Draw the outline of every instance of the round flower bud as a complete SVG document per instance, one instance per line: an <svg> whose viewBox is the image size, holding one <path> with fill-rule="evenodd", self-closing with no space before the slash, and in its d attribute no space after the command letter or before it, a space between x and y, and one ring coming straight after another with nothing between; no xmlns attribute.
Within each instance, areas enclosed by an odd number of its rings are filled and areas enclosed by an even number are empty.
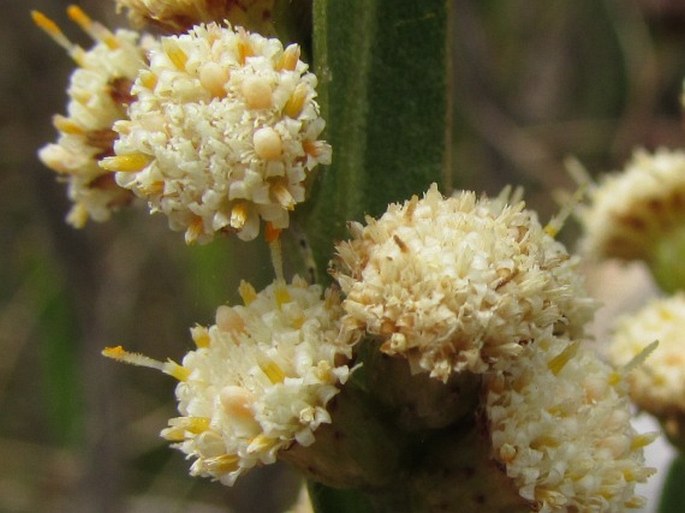
<svg viewBox="0 0 685 513"><path fill-rule="evenodd" d="M208 328L197 326L190 330L198 348L186 354L183 360L181 378L176 390L181 417L172 419L162 435L193 459L191 474L215 478L231 486L238 476L255 465L273 463L279 451L295 444L309 447L315 440L315 432L320 425L332 421L326 405L339 391L338 385L347 381L350 370L345 363L351 355L351 345L338 337L341 309L337 296L328 289L322 300L320 286L310 286L297 276L290 285L278 281L258 293L247 282L240 285L244 306L222 306L217 310L216 323Z"/></svg>
<svg viewBox="0 0 685 513"><path fill-rule="evenodd" d="M612 343L609 349L609 356L616 365L626 365L643 352L653 341L658 341L658 345L641 364L634 367L628 375L631 399L642 409L655 415L662 423L667 434L673 443L681 447L685 447L685 337L685 295L680 293L672 297L653 300L639 312L621 318L617 324Z"/></svg>
<svg viewBox="0 0 685 513"><path fill-rule="evenodd" d="M317 165L330 163L331 147L317 139L324 127L315 98L316 78L299 59L299 49L295 44L284 49L279 41L226 26L211 24L196 27L187 34L163 38L159 49L150 53L150 66L140 73L132 89L138 100L129 107L129 119L114 126L120 136L114 145L116 156L104 160L100 165L116 173L117 184L148 200L152 212L167 214L172 229L185 230L186 242L209 242L216 233L233 232L244 241L254 239L259 233L262 219L278 230L289 226L289 212L305 198L312 171Z"/></svg>
<svg viewBox="0 0 685 513"><path fill-rule="evenodd" d="M461 192L450 198L444 198L433 185L422 199L415 197L401 205L393 203L379 220L367 218L367 226L351 223L352 240L338 244L334 275L345 294L343 323L346 329L364 332L380 340L382 352L407 358L414 372L424 371L446 383L452 373L464 370L482 373L519 354L524 346L536 337L539 331L551 328L557 333L581 334L596 307L583 288L575 259L570 257L562 245L545 232L534 213L525 209L523 201L508 206L506 193L495 199L477 198L473 192Z"/></svg>
<svg viewBox="0 0 685 513"><path fill-rule="evenodd" d="M546 512L590 511L597 512L622 512L626 508L638 508L644 504L644 498L635 495L635 484L644 482L655 470L644 465L643 447L653 440L657 434L637 434L630 424L630 405L623 376L598 358L596 354L568 341L550 335L542 337L527 347L524 354L513 363L508 371L486 376L486 414L491 436L494 459L506 468L506 473L515 482L521 496L531 503L533 511Z"/></svg>
<svg viewBox="0 0 685 513"><path fill-rule="evenodd" d="M129 90L138 72L145 64L145 50L154 44L149 37L139 42L139 34L121 29L113 33L98 23L91 20L77 7L73 6L68 9L69 16L95 39L95 45L87 51L69 41L54 22L38 12L33 13L34 21L58 43L67 50L78 66L72 74L67 91L69 98L66 116L54 115L53 122L59 133L57 143L45 145L39 152L39 157L44 164L58 173L61 180L67 183L69 199L74 203L66 219L75 228L82 228L89 218L101 222L109 219L113 210L127 203L134 197L131 192L118 186L112 174L98 166L98 161L113 154L113 144L116 134L112 129L114 122L126 118L126 108L133 100Z"/></svg>

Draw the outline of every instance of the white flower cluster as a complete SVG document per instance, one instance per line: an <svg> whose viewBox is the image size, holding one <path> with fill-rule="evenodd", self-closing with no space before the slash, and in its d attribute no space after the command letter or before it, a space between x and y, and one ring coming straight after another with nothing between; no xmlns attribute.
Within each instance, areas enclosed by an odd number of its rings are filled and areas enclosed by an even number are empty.
<svg viewBox="0 0 685 513"><path fill-rule="evenodd" d="M235 232L243 240L253 240L259 233L261 220L269 222L277 229L288 227L290 210L305 199L306 183L316 165L330 163L331 147L317 138L324 127L315 98L316 78L299 58L299 47L292 45L284 49L279 41L212 23L195 27L187 34L163 38L159 48L150 52L150 67L140 73L132 89L138 100L129 107L129 119L114 124L119 137L114 146L117 156L106 159L100 165L116 173L117 184L148 200L152 211L167 214L172 229L185 230L187 242L207 242L218 232Z"/></svg>
<svg viewBox="0 0 685 513"><path fill-rule="evenodd" d="M645 481L655 470L644 466L642 448L654 439L655 434L639 435L630 425L630 407L622 375L598 359L595 354L565 340L550 335L539 339L525 349L525 355L515 361L507 371L486 377L487 401L486 412L492 439L494 458L505 466L507 475L515 481L521 495L539 512L618 512L642 506L645 499L634 494L634 484Z"/></svg>
<svg viewBox="0 0 685 513"><path fill-rule="evenodd" d="M648 259L650 250L662 235L685 220L685 152L680 150L670 150L663 148L651 153L641 150L636 151L631 160L623 171L604 176L598 185L592 186L589 191L589 204L580 206L577 213L585 232L581 245L585 252L596 257L628 260L637 259Z"/></svg>
<svg viewBox="0 0 685 513"><path fill-rule="evenodd" d="M610 359L617 365L625 365L641 354L651 342L658 341L657 347L641 365L632 370L628 376L630 387L630 395L639 407L662 418L675 414L685 415L685 313L685 296L682 292L668 298L655 299L639 312L622 318L617 325L609 352Z"/></svg>
<svg viewBox="0 0 685 513"><path fill-rule="evenodd" d="M130 192L117 186L111 174L98 166L98 161L113 154L113 144L116 134L112 129L114 122L126 117L126 106L133 101L129 90L138 72L145 64L145 47L153 43L147 38L141 43L138 33L120 29L113 33L90 19L79 9L73 6L67 11L87 32L95 38L96 44L87 51L71 43L53 22L40 13L33 12L35 22L68 51L78 66L71 76L67 91L69 98L66 116L56 115L52 120L60 134L57 143L47 145L40 150L39 156L44 164L58 173L68 186L68 194L73 206L67 218L68 222L78 228L83 227L89 218L98 221L109 220L112 210L131 201L133 196Z"/></svg>
<svg viewBox="0 0 685 513"><path fill-rule="evenodd" d="M465 370L481 373L522 352L522 347L548 328L574 337L582 334L584 325L593 315L595 304L584 290L575 259L570 257L562 245L545 232L534 213L525 209L522 201L508 206L506 192L496 199L478 198L471 192L461 192L451 198L444 198L433 185L421 200L415 197L401 205L394 203L378 221L367 217L367 226L351 223L352 240L338 244L335 276L346 296L344 324L347 329L363 331L382 340L381 350L387 354L406 356L415 372L425 371L445 382L453 372Z"/></svg>
<svg viewBox="0 0 685 513"><path fill-rule="evenodd" d="M278 451L295 443L305 446L314 443L314 432L320 424L332 422L325 405L339 392L338 385L346 381L350 371L345 363L351 354L351 343L338 338L340 309L339 298L329 291L321 299L321 288L296 277L290 286L278 281L257 294L247 282L242 284L240 290L245 306L220 306L216 314L216 324L208 328L197 326L190 331L199 349L189 352L183 360L184 377L177 386L178 409L182 416L171 420L170 426L161 433L194 460L190 474L214 477L229 486L244 471L258 464L274 462Z"/></svg>

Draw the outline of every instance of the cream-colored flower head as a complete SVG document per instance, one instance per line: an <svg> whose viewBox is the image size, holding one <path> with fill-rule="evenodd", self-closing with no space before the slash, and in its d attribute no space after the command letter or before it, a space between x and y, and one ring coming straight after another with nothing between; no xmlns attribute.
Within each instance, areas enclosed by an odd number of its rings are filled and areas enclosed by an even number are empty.
<svg viewBox="0 0 685 513"><path fill-rule="evenodd" d="M244 281L239 289L245 306L220 306L216 313L216 323L208 328L196 325L190 332L198 348L186 354L180 366L172 362L162 363L115 348L105 349L105 355L134 364L155 367L179 379L176 392L180 417L172 419L162 435L192 459L191 474L212 477L231 486L238 476L255 465L274 463L279 450L296 443L306 447L314 442L316 429L320 424L332 422L326 404L339 392L338 385L346 381L350 371L345 363L351 355L351 343L338 337L341 308L337 295L328 289L322 299L321 288L295 277L290 285L277 281L258 293Z"/></svg>
<svg viewBox="0 0 685 513"><path fill-rule="evenodd" d="M69 96L66 116L54 115L53 122L60 134L57 143L47 145L40 150L39 156L44 164L58 173L68 186L68 194L73 206L67 217L68 222L78 228L83 227L89 218L98 221L108 220L113 210L134 198L130 191L121 188L115 183L113 174L98 167L98 161L113 154L113 144L116 134L112 129L114 122L126 117L126 106L132 101L130 88L138 72L145 64L145 46L152 45L148 38L141 44L139 35L133 31L117 30L114 34L98 23L91 20L77 7L71 6L67 13L97 42L92 48L86 51L68 40L54 22L37 12L33 13L34 21L58 43L67 50L78 66L71 76L67 92Z"/></svg>
<svg viewBox="0 0 685 513"><path fill-rule="evenodd" d="M625 382L621 373L604 363L594 353L566 340L544 335L525 349L525 354L514 362L508 371L486 377L486 414L490 428L494 459L506 467L506 474L513 479L522 497L530 502L536 512L618 512L642 506L645 499L635 495L635 484L645 481L655 470L644 466L643 447L655 439L655 434L637 434L630 424L630 406Z"/></svg>
<svg viewBox="0 0 685 513"><path fill-rule="evenodd" d="M461 192L450 198L444 198L433 185L422 199L415 197L401 205L393 203L379 220L367 218L367 226L351 223L352 240L338 244L334 275L346 295L344 325L347 329L363 331L380 339L383 353L407 357L414 372L425 371L446 382L453 371L485 372L500 361L519 354L523 346L537 336L537 332L552 327L557 332L579 335L594 312L595 304L585 293L575 259L570 257L563 246L546 233L533 212L526 210L522 201L509 205L506 192L496 199L478 198L471 192Z"/></svg>
<svg viewBox="0 0 685 513"><path fill-rule="evenodd" d="M169 32L178 33L185 32L193 26L201 23L216 22L227 20L234 24L265 35L273 33L272 14L274 6L274 0L130 0L117 0L117 10L124 8L128 11L129 18L134 25L141 26L147 23L157 26Z"/></svg>
<svg viewBox="0 0 685 513"><path fill-rule="evenodd" d="M330 145L316 139L325 126L315 99L316 78L299 59L299 47L292 45L284 49L278 40L214 24L196 27L188 34L163 38L160 50L151 52L149 69L142 71L132 90L138 100L129 107L129 120L114 125L119 137L114 146L117 156L106 159L100 165L116 172L117 183L148 200L152 211L167 214L172 229L185 230L187 242L207 242L218 232L235 232L243 240L253 240L259 233L261 220L268 221L277 229L288 227L290 210L305 199L306 187L312 171L319 163L330 163L331 151Z"/></svg>
<svg viewBox="0 0 685 513"><path fill-rule="evenodd" d="M673 415L685 416L685 294L679 293L668 298L655 299L640 311L620 319L617 325L609 352L610 359L617 365L625 365L642 352L648 345L656 340L658 344L641 365L635 367L628 376L631 396L639 407L664 419Z"/></svg>
<svg viewBox="0 0 685 513"><path fill-rule="evenodd" d="M641 259L647 260L656 243L664 234L685 221L685 152L662 148L653 153L637 150L623 171L605 175L598 184L591 186L589 190L589 204L579 206L577 213L586 233L580 245L584 252L599 258L614 258L626 260Z"/></svg>

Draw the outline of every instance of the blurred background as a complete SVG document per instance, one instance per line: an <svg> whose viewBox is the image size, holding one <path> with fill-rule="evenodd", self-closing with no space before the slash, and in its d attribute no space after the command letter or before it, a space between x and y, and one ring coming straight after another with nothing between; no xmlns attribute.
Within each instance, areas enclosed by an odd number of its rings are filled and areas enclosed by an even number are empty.
<svg viewBox="0 0 685 513"><path fill-rule="evenodd" d="M157 435L175 413L174 382L163 374L116 364L99 356L102 347L119 344L159 359L178 359L193 346L187 329L196 323L212 324L216 306L235 299L239 279L247 279L260 289L271 275L265 246L221 240L207 246L186 247L181 234L168 231L165 219L135 208L119 214L109 223L74 231L63 220L68 208L64 187L36 158L37 149L57 137L49 119L65 110L67 81L73 65L64 52L30 22L29 9L39 9L57 22L72 40L89 45L87 38L66 17L67 0L3 0L0 28L0 461L0 513L59 512L131 513L136 512L279 512L295 492L299 481L286 469L277 466L256 470L232 488L187 476L188 463ZM551 191L575 188L562 163L567 156L576 156L592 173L620 169L635 147L683 147L681 96L685 65L685 1L674 0L456 0L454 80L454 185L496 194L507 183L524 185L529 206L538 209L544 222L558 209ZM636 308L654 289L640 267L622 268L589 269L592 284L607 306L598 318L596 329L601 339L616 312ZM93 17L113 28L126 23L114 14L113 1L85 0L79 3ZM660 465L668 462L669 450L659 442L650 448L650 458ZM571 222L561 235L571 247L578 231ZM657 493L661 482L657 478L646 493Z"/></svg>

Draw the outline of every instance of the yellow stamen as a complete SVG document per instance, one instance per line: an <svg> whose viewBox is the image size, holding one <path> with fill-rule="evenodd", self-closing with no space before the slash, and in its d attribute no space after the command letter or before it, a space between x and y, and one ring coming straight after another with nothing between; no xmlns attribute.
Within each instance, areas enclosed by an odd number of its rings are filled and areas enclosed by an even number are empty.
<svg viewBox="0 0 685 513"><path fill-rule="evenodd" d="M231 472L237 470L238 468L239 457L231 454L226 454L219 456L203 460L204 464L211 473L216 474L221 474Z"/></svg>
<svg viewBox="0 0 685 513"><path fill-rule="evenodd" d="M122 346L108 347L102 350L103 356L125 363L159 370L166 374L170 375L181 381L185 381L188 377L191 371L170 360L163 362L159 361L138 353L134 353L124 350Z"/></svg>
<svg viewBox="0 0 685 513"><path fill-rule="evenodd" d="M623 370L626 373L630 372L643 364L648 357L657 349L659 343L657 339L646 346L635 356L626 364Z"/></svg>
<svg viewBox="0 0 685 513"><path fill-rule="evenodd" d="M286 377L286 375L282 369L274 362L268 358L264 357L258 364L260 368L272 383L272 384L276 384L283 383Z"/></svg>
<svg viewBox="0 0 685 513"><path fill-rule="evenodd" d="M657 437L658 433L654 432L651 433L639 434L634 437L631 442L631 450L637 450L642 448L652 443Z"/></svg>
<svg viewBox="0 0 685 513"><path fill-rule="evenodd" d="M298 61L300 56L300 47L296 44L292 44L287 47L284 52L276 66L276 70L286 70L291 71L295 70Z"/></svg>
<svg viewBox="0 0 685 513"><path fill-rule="evenodd" d="M607 381L610 386L614 386L618 384L622 381L623 377L622 373L616 371L612 371L609 375Z"/></svg>
<svg viewBox="0 0 685 513"><path fill-rule="evenodd" d="M231 212L230 220L229 222L231 227L237 230L241 230L244 226L247 220L248 212L248 207L246 202L239 202L232 207Z"/></svg>
<svg viewBox="0 0 685 513"><path fill-rule="evenodd" d="M139 77L142 85L146 88L153 91L156 86L158 79L156 75L151 71L147 70L143 70L139 73Z"/></svg>
<svg viewBox="0 0 685 513"><path fill-rule="evenodd" d="M240 38L237 44L238 54L238 61L241 65L245 64L247 57L254 55L249 39L246 32L241 28L239 28L239 32Z"/></svg>
<svg viewBox="0 0 685 513"><path fill-rule="evenodd" d="M577 352L580 345L579 341L574 341L568 346L558 355L548 362L548 367L554 375L558 375L566 364L574 357Z"/></svg>
<svg viewBox="0 0 685 513"><path fill-rule="evenodd" d="M277 202L284 208L288 210L294 210L296 203L291 193L287 188L285 184L279 181L272 186L271 190Z"/></svg>
<svg viewBox="0 0 685 513"><path fill-rule="evenodd" d="M253 302L257 298L257 294L255 289L248 281L241 280L238 291L245 306L247 306Z"/></svg>
<svg viewBox="0 0 685 513"><path fill-rule="evenodd" d="M250 442L247 449L248 453L257 452L261 452L265 449L269 447L274 444L274 439L262 433L253 438Z"/></svg>
<svg viewBox="0 0 685 513"><path fill-rule="evenodd" d="M107 171L116 172L139 172L149 165L152 160L152 156L141 153L131 153L133 154L119 155L120 156L107 157L99 161L99 166Z"/></svg>
<svg viewBox="0 0 685 513"><path fill-rule="evenodd" d="M279 308L284 304L288 303L293 301L293 300L283 280L278 280L274 290L275 299L276 303Z"/></svg>
<svg viewBox="0 0 685 513"><path fill-rule="evenodd" d="M84 135L85 133L84 129L79 125L71 119L61 115L55 115L53 118L53 125L56 129L65 134L74 135Z"/></svg>
<svg viewBox="0 0 685 513"><path fill-rule="evenodd" d="M175 41L166 38L163 42L163 49L166 54L174 65L179 71L185 71L185 68L188 58L184 51L181 49Z"/></svg>
<svg viewBox="0 0 685 513"><path fill-rule="evenodd" d="M565 200L560 211L557 215L553 216L544 228L545 233L546 233L552 237L556 237L556 236L562 228L565 222L572 213L573 211L582 200L587 190L587 184L583 185L581 184L571 197Z"/></svg>
<svg viewBox="0 0 685 513"><path fill-rule="evenodd" d="M32 10L31 15L34 23L46 33L58 44L65 49L70 52L74 49L75 45L67 38L56 23L41 12L36 10Z"/></svg>
<svg viewBox="0 0 685 513"><path fill-rule="evenodd" d="M204 222L202 218L196 215L193 220L190 222L185 234L185 240L187 244L193 244L204 231Z"/></svg>
<svg viewBox="0 0 685 513"><path fill-rule="evenodd" d="M300 83L295 89L292 96L289 98L284 107L284 113L291 118L295 119L301 114L307 94L307 88L304 84Z"/></svg>
<svg viewBox="0 0 685 513"><path fill-rule="evenodd" d="M75 5L70 5L67 9L68 16L76 23L90 36L95 40L104 42L112 50L119 48L119 44L114 34L102 24L95 22L88 16L85 13L82 9Z"/></svg>
<svg viewBox="0 0 685 513"><path fill-rule="evenodd" d="M207 328L199 325L194 326L196 327L191 328L191 336L197 348L204 348L210 346L211 340Z"/></svg>

